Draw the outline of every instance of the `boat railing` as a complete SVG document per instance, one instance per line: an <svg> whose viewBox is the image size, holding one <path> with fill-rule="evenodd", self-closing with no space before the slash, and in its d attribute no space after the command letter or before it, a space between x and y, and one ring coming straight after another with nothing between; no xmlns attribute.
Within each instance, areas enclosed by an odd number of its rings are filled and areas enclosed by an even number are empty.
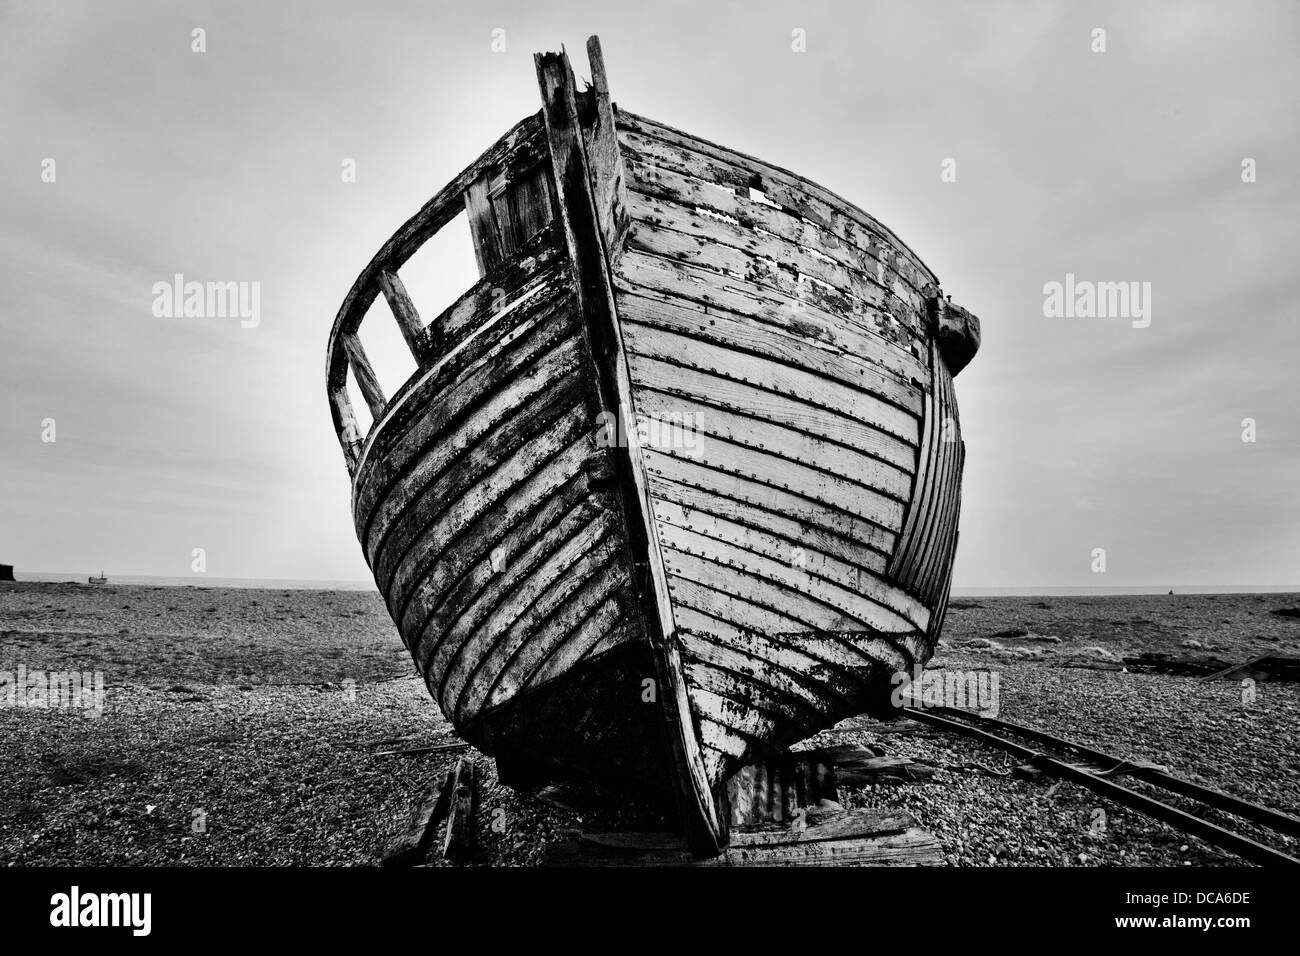
<svg viewBox="0 0 1300 956"><path fill-rule="evenodd" d="M391 399L386 397L357 332L377 297L383 296L420 372L434 366L447 346L443 332L454 312L466 302L489 298L493 285L519 249L551 219L549 160L541 112L521 121L433 197L389 238L354 282L339 310L330 333L327 351L327 389L333 422L351 476L361 463L366 437L360 429L348 389L349 368L372 417L371 432L381 421ZM399 271L422 246L462 212L466 212L480 275L478 283L431 321L424 323L400 276Z"/></svg>

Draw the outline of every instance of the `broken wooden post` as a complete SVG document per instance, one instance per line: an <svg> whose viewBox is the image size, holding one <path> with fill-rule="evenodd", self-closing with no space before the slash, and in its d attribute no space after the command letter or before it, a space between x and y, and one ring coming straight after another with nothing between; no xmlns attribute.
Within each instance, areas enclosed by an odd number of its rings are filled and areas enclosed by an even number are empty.
<svg viewBox="0 0 1300 956"><path fill-rule="evenodd" d="M472 756L463 756L459 760L454 772L447 829L443 850L444 858L456 862L465 862L472 857L475 845L474 815L476 798L476 764Z"/></svg>
<svg viewBox="0 0 1300 956"><path fill-rule="evenodd" d="M448 813L453 787L453 774L448 771L439 787L435 788L416 810L407 828L392 841L381 860L381 865L390 867L407 866L416 863L423 857L432 840L439 822Z"/></svg>

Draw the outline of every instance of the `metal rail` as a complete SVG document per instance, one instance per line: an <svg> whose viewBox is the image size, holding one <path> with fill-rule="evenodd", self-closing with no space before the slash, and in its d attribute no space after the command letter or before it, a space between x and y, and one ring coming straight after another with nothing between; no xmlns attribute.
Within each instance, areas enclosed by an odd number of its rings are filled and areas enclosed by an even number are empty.
<svg viewBox="0 0 1300 956"><path fill-rule="evenodd" d="M961 711L938 708L944 712L960 714L960 719L941 715L932 709L908 707L904 711L912 719L981 740L1015 755L1030 764L1081 784L1118 803L1140 811L1253 862L1265 865L1300 866L1300 860L1207 820L1115 783L1101 775L999 736L983 728L993 727L1076 752L1100 763L1120 766L1127 761L1039 731ZM1162 771L1137 765L1130 770L1136 777L1245 817L1244 809L1249 808L1252 819L1289 833L1300 824L1295 818L1168 775Z"/></svg>

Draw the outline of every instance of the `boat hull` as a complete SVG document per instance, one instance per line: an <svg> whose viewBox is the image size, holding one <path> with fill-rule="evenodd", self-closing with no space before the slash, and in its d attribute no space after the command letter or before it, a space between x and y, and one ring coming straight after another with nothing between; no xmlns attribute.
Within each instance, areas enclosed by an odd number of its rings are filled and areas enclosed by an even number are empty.
<svg viewBox="0 0 1300 956"><path fill-rule="evenodd" d="M795 174L612 107L596 48L594 89L578 95L565 57L538 57L544 108L459 179L484 276L479 285L430 324L411 321L386 263L410 254L412 225L399 232L353 288L331 340L331 402L353 479L353 513L359 542L398 629L437 704L465 738L497 758L504 780L524 784L559 772L602 777L678 794L685 827L702 853L726 841L725 781L738 770L854 713L888 713L899 678L930 658L944 618L956 541L964 451L952 380L979 344L977 322L941 297L934 275L890 232L860 210ZM421 366L392 401L366 393L377 419L361 443L340 390L347 367L366 385L351 316L381 286ZM429 221L448 218L434 202Z"/></svg>

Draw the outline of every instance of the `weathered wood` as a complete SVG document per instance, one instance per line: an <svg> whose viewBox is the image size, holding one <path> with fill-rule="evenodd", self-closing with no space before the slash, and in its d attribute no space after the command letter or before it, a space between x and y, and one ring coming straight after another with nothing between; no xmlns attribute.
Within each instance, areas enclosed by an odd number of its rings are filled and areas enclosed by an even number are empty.
<svg viewBox="0 0 1300 956"><path fill-rule="evenodd" d="M741 845L740 828L771 823L803 823L806 811L824 801L839 801L835 771L817 758L798 753L784 755L744 766L729 780L727 791L734 845Z"/></svg>
<svg viewBox="0 0 1300 956"><path fill-rule="evenodd" d="M671 303L705 313L708 318L695 324L705 338L721 336L725 327L726 339L739 334L737 344L811 368L852 369L852 374L835 376L863 389L878 380L877 391L900 386L927 389L930 379L928 346L912 348L888 314L877 310L846 312L813 283L774 290L733 275L726 284L717 282L709 269L646 252L630 251L620 261L615 283L619 291ZM809 294L793 299L793 291L807 288ZM915 399L904 402L912 408Z"/></svg>
<svg viewBox="0 0 1300 956"><path fill-rule="evenodd" d="M355 333L347 333L342 338L343 347L347 355L354 378L368 406L375 424L379 422L383 415L386 404L386 399L376 374L365 353L364 349Z"/></svg>
<svg viewBox="0 0 1300 956"><path fill-rule="evenodd" d="M741 828L733 830L731 847L762 846L774 846L786 844L821 842L901 833L916 826L916 820L904 811L885 811L873 809L856 809L825 813L820 822L805 824L808 815L792 817L790 826L768 829Z"/></svg>
<svg viewBox="0 0 1300 956"><path fill-rule="evenodd" d="M1240 663L1232 665L1204 676L1203 680L1207 681L1241 677L1250 677L1255 679L1300 680L1300 658L1270 653L1266 653Z"/></svg>
<svg viewBox="0 0 1300 956"><path fill-rule="evenodd" d="M419 747L381 751L376 751L374 756L419 756L438 753L448 753L462 751L469 748L470 744L466 742L460 741Z"/></svg>
<svg viewBox="0 0 1300 956"><path fill-rule="evenodd" d="M552 866L630 866L634 867L689 866L909 866L942 865L943 857L939 843L931 834L912 825L898 832L894 829L904 813L897 818L878 818L891 832L870 835L809 839L786 830L784 840L768 842L765 834L735 834L734 843L717 856L707 859L694 858L680 839L668 834L646 834L635 837L625 834L579 834L570 832L548 847L546 862Z"/></svg>
<svg viewBox="0 0 1300 956"><path fill-rule="evenodd" d="M333 415L339 429L339 439L344 451L345 459L350 475L355 475L360 459L364 439L344 385L329 389L329 399Z"/></svg>
<svg viewBox="0 0 1300 956"><path fill-rule="evenodd" d="M926 396L926 408L916 481L898 547L890 566L891 577L930 604L941 606L946 601L955 549L960 505L960 483L964 465L964 448L951 376L936 346L932 355L934 390Z"/></svg>
<svg viewBox="0 0 1300 956"><path fill-rule="evenodd" d="M472 858L475 851L476 837L474 816L477 803L476 783L477 768L473 756L460 757L453 774L447 828L442 851L443 857L454 862L465 862Z"/></svg>
<svg viewBox="0 0 1300 956"><path fill-rule="evenodd" d="M382 856L381 862L383 866L397 867L411 865L422 858L433 841L439 824L448 813L451 803L454 773L449 771L438 786L434 788L418 806L406 829L395 838Z"/></svg>
<svg viewBox="0 0 1300 956"><path fill-rule="evenodd" d="M505 170L509 173L521 168L533 168L545 153L545 144L541 141L542 124L538 113L522 120L466 168L395 232L356 279L340 307L331 330L327 352L326 376L335 428L349 464L353 468L352 453L347 430L350 406L345 393L343 403L333 402L334 390L344 386L349 364L343 341L343 335L355 332L375 297L380 294L379 276L382 271L395 272L432 236L464 209L463 195L468 186L487 171Z"/></svg>
<svg viewBox="0 0 1300 956"><path fill-rule="evenodd" d="M574 273L574 287L585 330L600 411L619 422L630 423L633 407L625 350L588 169L575 98L575 81L566 55L538 54L535 59L561 221ZM701 853L715 853L725 839L726 824L715 804L712 787L700 757L676 643L666 576L652 529L645 475L634 432L629 429L627 445L614 458L631 565L645 572L633 585L642 596L647 631L655 656L660 691L668 704L663 708L670 723L669 744L676 761L682 813L692 845Z"/></svg>
<svg viewBox="0 0 1300 956"><path fill-rule="evenodd" d="M464 204L468 219L480 276L488 276L500 266L504 258L501 234L490 198L490 172L485 171L469 184L464 193Z"/></svg>
<svg viewBox="0 0 1300 956"><path fill-rule="evenodd" d="M955 377L972 360L980 346L980 329L978 319L967 310L938 295L927 300L928 314L936 344L942 354L950 374Z"/></svg>
<svg viewBox="0 0 1300 956"><path fill-rule="evenodd" d="M427 363L429 350L424 328L421 322L418 312L401 279L395 272L382 271L379 278L381 289L412 355L418 365L422 366Z"/></svg>
<svg viewBox="0 0 1300 956"><path fill-rule="evenodd" d="M877 755L869 749L858 745L839 745L831 747L816 749L808 753L834 767L837 781L847 785L858 786L873 784L889 778L913 782L929 779L935 773L935 768L906 757Z"/></svg>
<svg viewBox="0 0 1300 956"><path fill-rule="evenodd" d="M798 382L790 390L807 402L820 404L832 411L845 405L855 409L867 401L874 402L871 412L855 412L855 416L916 446L916 418L922 412L921 392L909 382L881 372L881 363L871 364L858 358L811 347L806 338L752 323L746 316L731 316L716 309L703 309L681 300L632 294L620 296L620 308L630 326L628 340L633 353L659 355L647 340L662 340L668 344L667 356L735 378L777 383L778 388L787 381Z"/></svg>
<svg viewBox="0 0 1300 956"><path fill-rule="evenodd" d="M645 154L657 165L672 165L671 150L686 151L714 167L699 178L745 189L758 188L788 212L815 223L834 235L852 243L894 269L918 291L938 284L938 280L909 248L881 223L827 189L781 168L627 111L617 111L622 143Z"/></svg>
<svg viewBox="0 0 1300 956"><path fill-rule="evenodd" d="M591 175L594 206L607 256L613 263L621 252L623 236L628 226L627 196L624 168L606 70L599 40L595 35L587 40L586 48L592 76L592 88L589 92L591 116L583 125L587 160Z"/></svg>

